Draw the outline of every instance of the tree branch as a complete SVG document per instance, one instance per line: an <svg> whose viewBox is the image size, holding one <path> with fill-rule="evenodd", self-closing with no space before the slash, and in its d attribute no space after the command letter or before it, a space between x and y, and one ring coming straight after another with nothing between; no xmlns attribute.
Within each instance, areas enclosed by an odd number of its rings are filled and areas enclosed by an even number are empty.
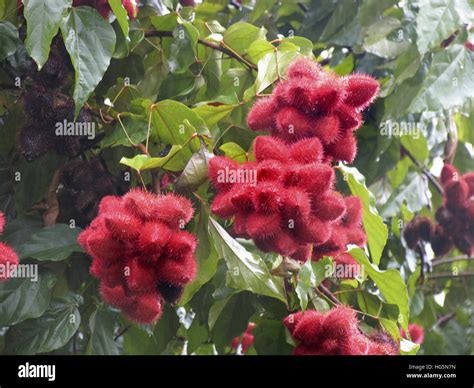
<svg viewBox="0 0 474 388"><path fill-rule="evenodd" d="M419 161L412 155L408 149L406 149L403 145L399 145L403 151L410 159L422 172L428 179L439 193L441 194L443 193L443 189L438 181L431 173L426 166L421 165Z"/></svg>
<svg viewBox="0 0 474 388"><path fill-rule="evenodd" d="M202 45L213 49L221 52L227 55L232 58L237 60L242 63L250 69L253 70L258 70L258 66L248 61L233 51L222 45L206 40L199 38L198 43ZM145 31L145 37L166 37L173 38L173 31L157 31L152 30L152 31Z"/></svg>
<svg viewBox="0 0 474 388"><path fill-rule="evenodd" d="M433 267L445 264L461 261L474 261L474 257L462 256L455 256L457 257L445 258L438 259L432 260L432 262L431 263Z"/></svg>
<svg viewBox="0 0 474 388"><path fill-rule="evenodd" d="M447 272L442 272L438 273L434 273L429 275L428 280L437 279L449 278L468 277L474 276L474 272L466 272L455 275L453 273Z"/></svg>
<svg viewBox="0 0 474 388"><path fill-rule="evenodd" d="M317 289L324 295L329 299L336 305L340 305L341 303L331 292L330 290L326 288L323 284L320 284Z"/></svg>

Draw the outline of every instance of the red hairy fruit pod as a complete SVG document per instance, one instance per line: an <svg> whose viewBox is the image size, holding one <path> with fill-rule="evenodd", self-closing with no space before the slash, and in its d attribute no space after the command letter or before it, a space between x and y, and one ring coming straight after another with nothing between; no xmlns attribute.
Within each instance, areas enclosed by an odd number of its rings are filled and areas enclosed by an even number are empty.
<svg viewBox="0 0 474 388"><path fill-rule="evenodd" d="M367 237L362 224L362 204L359 198L354 196L351 196L344 198L345 208L345 212L339 220L332 227L331 237L326 241L315 245L313 248L313 260L318 261L324 256L331 256L335 257L346 252L347 250L347 245L352 244L362 247L367 242Z"/></svg>
<svg viewBox="0 0 474 388"><path fill-rule="evenodd" d="M443 185L444 186L446 186L450 181L458 181L460 176L458 171L455 167L450 164L446 163L443 167L440 178Z"/></svg>
<svg viewBox="0 0 474 388"><path fill-rule="evenodd" d="M307 251L309 244L321 244L329 238L332 226L341 220L346 208L345 200L334 191L335 174L333 167L322 163L323 148L319 138L308 138L292 144L287 144L277 138L266 136L258 136L254 142L255 163L239 164L224 157L215 157L210 160L208 172L211 183L217 191L211 205L212 212L224 218L233 218L234 224L233 233L237 236L253 239L259 248L265 251L271 251L290 256L301 257L301 253Z"/></svg>
<svg viewBox="0 0 474 388"><path fill-rule="evenodd" d="M434 252L436 256L443 256L449 252L454 246L453 241L450 235L446 231L444 227L440 225L436 225L434 229L433 234L431 241L431 245Z"/></svg>
<svg viewBox="0 0 474 388"><path fill-rule="evenodd" d="M411 249L415 249L419 241L422 240L426 242L430 242L432 237L435 226L431 219L425 216L418 216L411 220L405 227L403 233L407 246Z"/></svg>
<svg viewBox="0 0 474 388"><path fill-rule="evenodd" d="M358 321L355 311L347 307L340 305L325 313L309 310L291 315L285 318L283 322L293 337L298 343L297 347L293 350L293 354L298 355L356 355L379 354L399 354L395 351L396 345L392 342L390 350L374 346L377 340L366 336L359 330ZM378 336L385 336L385 342L388 343L391 337L384 333ZM381 339L378 343L382 343Z"/></svg>
<svg viewBox="0 0 474 388"><path fill-rule="evenodd" d="M196 272L195 252L197 243L195 236L181 229L192 219L193 209L189 200L175 194L157 195L134 189L122 197L114 196L105 197L100 203L98 215L87 229L80 234L78 242L93 259L90 273L101 281L101 293L104 300L122 310L125 317L139 323L153 323L159 318L164 301L174 304L180 298L184 286L194 279Z"/></svg>
<svg viewBox="0 0 474 388"><path fill-rule="evenodd" d="M412 323L408 325L408 331L411 341L417 344L422 344L424 339L424 331L423 327L417 324L413 323ZM400 336L406 339L409 339L406 334L402 327L401 329L400 327Z"/></svg>
<svg viewBox="0 0 474 388"><path fill-rule="evenodd" d="M367 354L370 355L400 355L400 350L398 345L392 337L388 333L379 331L376 331L369 336L369 346Z"/></svg>
<svg viewBox="0 0 474 388"><path fill-rule="evenodd" d="M322 142L325 161L344 161L351 163L355 158L357 151L357 143L353 133L362 125L362 118L361 111L367 108L374 100L379 90L379 85L376 80L369 76L357 74L346 77L340 77L333 73L325 70L308 58L301 58L294 61L287 69L287 79L279 82L275 87L270 97L266 97L257 101L249 112L247 119L248 126L253 130L269 130L273 136L277 137L288 143L295 143L304 138L317 138Z"/></svg>
<svg viewBox="0 0 474 388"><path fill-rule="evenodd" d="M4 243L0 243L0 266L2 270L0 272L0 282L7 281L10 277L10 271L14 270L19 263L19 259L15 251L11 247ZM4 229L5 223L5 218L4 214L0 211L0 234L2 234Z"/></svg>

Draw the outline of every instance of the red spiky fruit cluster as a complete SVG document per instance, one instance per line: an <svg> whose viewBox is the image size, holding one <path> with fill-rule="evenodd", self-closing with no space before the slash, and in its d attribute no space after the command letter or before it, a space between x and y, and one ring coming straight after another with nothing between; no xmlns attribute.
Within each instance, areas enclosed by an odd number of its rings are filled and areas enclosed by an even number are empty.
<svg viewBox="0 0 474 388"><path fill-rule="evenodd" d="M417 324L413 323L408 325L408 332L410 336L412 342L413 342L417 344L422 344L424 339L424 330L422 326L421 326ZM402 327L401 329L400 327L400 334L402 338L408 339L406 334Z"/></svg>
<svg viewBox="0 0 474 388"><path fill-rule="evenodd" d="M284 319L284 324L290 332L294 339L300 342L293 352L294 355L395 355L399 354L399 349L396 343L388 334L381 332L376 332L368 337L359 330L358 321L355 311L347 307L340 305L325 313L312 310L308 310L304 312L299 312L290 315Z"/></svg>
<svg viewBox="0 0 474 388"><path fill-rule="evenodd" d="M443 204L437 211L436 216L440 229L445 233L438 233L446 240L442 254L448 253L449 240L462 252L469 256L474 255L474 171L461 175L455 167L449 164L445 164L441 174L441 180L444 190L444 195Z"/></svg>
<svg viewBox="0 0 474 388"><path fill-rule="evenodd" d="M247 119L248 126L253 130L270 130L272 135L290 143L298 141L304 138L319 138L324 148L324 156L327 161L337 161L341 160L350 163L354 160L357 152L357 145L354 133L362 124L362 117L361 112L368 107L378 93L379 85L375 79L367 75L355 74L345 77L340 77L333 73L325 70L309 58L295 60L287 69L287 80L279 82L269 97L261 99L255 104L249 113Z"/></svg>
<svg viewBox="0 0 474 388"><path fill-rule="evenodd" d="M89 6L97 9L104 19L108 19L111 13L111 9L109 5L108 0L73 0L73 7L85 6ZM134 19L137 17L139 1L137 0L122 0L122 4L126 11L129 18Z"/></svg>
<svg viewBox="0 0 474 388"><path fill-rule="evenodd" d="M190 221L194 212L190 201L180 196L172 194L158 196L139 190L132 190L122 197L112 196L104 197L100 203L98 215L91 224L79 237L78 242L93 259L90 272L101 281L101 295L106 302L122 310L127 319L140 323L153 323L159 318L164 300L174 304L180 296L184 286L195 278L196 266L194 254L196 247L196 237L181 228Z"/></svg>
<svg viewBox="0 0 474 388"><path fill-rule="evenodd" d="M304 261L309 257L312 244L321 245L330 240L333 227L337 225L346 212L346 201L334 188L335 173L331 166L321 163L322 153L322 146L318 138L304 139L290 145L274 137L260 136L255 139L254 146L255 162L239 164L225 157L215 157L210 160L208 172L211 182L218 192L212 203L211 209L216 214L224 218L234 218L234 231L236 235L252 239L260 249L266 252L275 252Z"/></svg>
<svg viewBox="0 0 474 388"><path fill-rule="evenodd" d="M9 271L14 269L19 263L19 259L16 253L11 247L4 243L0 242L0 266L2 267L2 271L0 273L0 283L9 279ZM5 223L5 218L4 214L0 211L0 234L2 234L4 229Z"/></svg>
<svg viewBox="0 0 474 388"><path fill-rule="evenodd" d="M436 218L437 224L427 217L423 216L416 217L404 228L404 237L408 247L413 250L420 240L431 243L432 248L436 256L442 256L446 254L456 246L460 251L471 257L474 253L474 171L461 175L455 167L449 164L445 164L441 174L441 182L444 189L443 203L436 213Z"/></svg>
<svg viewBox="0 0 474 388"><path fill-rule="evenodd" d="M244 333L239 337L235 337L232 342L231 346L233 349L237 349L240 344L241 346L241 350L243 354L245 354L253 343L254 341L253 331L255 327L255 324L251 322L250 321Z"/></svg>

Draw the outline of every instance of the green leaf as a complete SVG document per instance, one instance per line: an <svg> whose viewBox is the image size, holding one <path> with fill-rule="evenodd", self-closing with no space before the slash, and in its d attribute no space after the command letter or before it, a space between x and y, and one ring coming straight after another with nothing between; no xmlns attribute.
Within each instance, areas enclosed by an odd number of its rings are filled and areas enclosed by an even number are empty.
<svg viewBox="0 0 474 388"><path fill-rule="evenodd" d="M341 163L339 167L343 173L346 181L352 194L359 197L361 199L363 206L363 224L368 240L368 244L372 260L375 264L379 264L382 253L387 241L388 235L388 228L384 223L375 206L376 202L375 198L372 193L368 190L365 184L365 179L355 167L349 167L345 166Z"/></svg>
<svg viewBox="0 0 474 388"><path fill-rule="evenodd" d="M313 287L319 286L326 278L331 276L333 272L333 261L328 257L324 257L324 258L315 262L310 260L312 268L313 273L315 278L315 283L314 281Z"/></svg>
<svg viewBox="0 0 474 388"><path fill-rule="evenodd" d="M182 145L190 140L194 133L205 135L209 134L204 120L194 111L178 101L168 100L163 100L151 106L151 122L159 140L167 144L176 145ZM200 143L198 139L194 139L190 143L194 151L200 150Z"/></svg>
<svg viewBox="0 0 474 388"><path fill-rule="evenodd" d="M474 70L473 66L474 58L474 53L467 49L462 44L452 44L446 49L440 51L434 54L429 70L420 88L415 95L408 108L408 112L416 112L446 110L455 107L461 106L470 98L474 98Z"/></svg>
<svg viewBox="0 0 474 388"><path fill-rule="evenodd" d="M293 347L286 342L286 330L281 320L265 320L256 326L254 330L254 346L259 356L260 355L290 355Z"/></svg>
<svg viewBox="0 0 474 388"><path fill-rule="evenodd" d="M19 40L19 36L17 28L9 22L4 22L3 20L0 24L0 61L2 61L6 58L15 53L18 47Z"/></svg>
<svg viewBox="0 0 474 388"><path fill-rule="evenodd" d="M474 22L474 4L468 0L420 0L418 5L419 9L416 19L417 45L421 54L425 54L429 50L439 47L441 43L457 30L461 28L463 24L468 24Z"/></svg>
<svg viewBox="0 0 474 388"><path fill-rule="evenodd" d="M258 72L257 79L255 82L257 93L261 93L280 78L284 73L287 66L299 55L297 51L282 51L278 50L274 52L266 54L258 63Z"/></svg>
<svg viewBox="0 0 474 388"><path fill-rule="evenodd" d="M182 73L186 71L190 65L196 62L196 48L199 36L199 30L190 23L186 22L177 26L173 33L174 40L170 47L169 51L168 64L169 68L172 73Z"/></svg>
<svg viewBox="0 0 474 388"><path fill-rule="evenodd" d="M40 317L47 309L50 303L52 290L57 280L56 276L50 270L40 270L36 281L32 278L23 277L21 278L13 278L6 282L0 283L0 327L11 326L28 319Z"/></svg>
<svg viewBox="0 0 474 388"><path fill-rule="evenodd" d="M133 168L138 171L143 171L156 168L163 168L172 171L178 171L182 170L182 167L177 167L169 162L176 157L174 156L183 150L180 145L174 145L166 156L162 157L152 157L147 155L139 154L132 158L121 157L120 163Z"/></svg>
<svg viewBox="0 0 474 388"><path fill-rule="evenodd" d="M306 310L308 303L308 294L312 287L314 287L316 282L316 277L313 271L312 264L312 260L307 260L305 264L300 268L299 275L299 279L295 290L299 300L302 311Z"/></svg>
<svg viewBox="0 0 474 388"><path fill-rule="evenodd" d="M229 27L224 34L223 39L223 43L233 51L239 54L243 54L249 47L254 41L261 39L265 39L266 33L265 27L259 28L255 26L248 23L242 22L237 22Z"/></svg>
<svg viewBox="0 0 474 388"><path fill-rule="evenodd" d="M180 300L180 304L183 305L187 304L191 299L201 288L205 284L214 277L217 269L217 265L220 259L209 231L209 207L201 204L199 215L197 216L196 233L199 243L196 251L196 255L198 271L195 280L187 285Z"/></svg>
<svg viewBox="0 0 474 388"><path fill-rule="evenodd" d="M78 308L81 298L76 295L72 294L65 297L53 300L50 307L45 314L38 318L24 321L10 328L6 334L6 346L5 350L6 354L30 355L49 352L61 348L69 341L80 326L81 318Z"/></svg>
<svg viewBox="0 0 474 388"><path fill-rule="evenodd" d="M363 267L364 273L372 279L379 289L385 300L388 304L394 304L398 306L400 314L398 321L406 331L409 319L409 304L407 288L398 270L394 269L384 270L386 271L381 270L374 264L370 263L363 250L356 248L349 252L354 259Z"/></svg>
<svg viewBox="0 0 474 388"><path fill-rule="evenodd" d="M41 261L61 261L66 259L74 252L80 252L82 251L77 242L77 238L83 229L77 228L70 228L69 225L63 224L57 224L53 226L44 228L34 234L20 246L17 249L17 253L20 259L31 258Z"/></svg>
<svg viewBox="0 0 474 388"><path fill-rule="evenodd" d="M50 48L52 40L57 34L62 20L66 10L72 6L72 0L24 0L24 15L27 23L27 36L25 42L25 46L28 52L37 64L39 69L45 64L49 56Z"/></svg>
<svg viewBox="0 0 474 388"><path fill-rule="evenodd" d="M410 154L415 156L417 160L423 164L429 156L429 152L428 145L427 141L419 130L418 136L408 135L404 135L400 137L400 142L410 153Z"/></svg>
<svg viewBox="0 0 474 388"><path fill-rule="evenodd" d="M211 321L208 325L212 328L211 337L218 350L222 351L226 346L230 346L234 337L239 336L244 332L248 324L250 318L255 312L253 305L255 298L251 293L245 292L238 292L240 293L234 294L222 302L217 312L213 305L209 314L210 319L213 318L215 323L211 325Z"/></svg>
<svg viewBox="0 0 474 388"><path fill-rule="evenodd" d="M209 104L202 104L192 109L195 112L203 119L208 127L211 128L217 124L231 114L236 107L236 105L232 105L222 104L213 105Z"/></svg>
<svg viewBox="0 0 474 388"><path fill-rule="evenodd" d="M114 337L115 324L116 318L113 312L97 309L91 315L89 319L89 326L91 334L89 340L87 354L98 355L118 355L119 353Z"/></svg>
<svg viewBox="0 0 474 388"><path fill-rule="evenodd" d="M286 303L286 298L282 278L272 278L269 270L261 257L248 251L227 233L218 222L211 217L209 225L209 230L214 240L215 245L220 257L223 257L227 265L228 269L227 286L241 290L247 290L259 295L264 295L276 298Z"/></svg>
<svg viewBox="0 0 474 388"><path fill-rule="evenodd" d="M68 15L64 18L60 27L66 48L71 58L72 63L75 70L75 84L73 96L76 104L75 112L76 116L90 95L101 80L110 63L115 48L116 38L113 28L108 22L104 20L96 10L90 7L79 7L72 9Z"/></svg>
<svg viewBox="0 0 474 388"><path fill-rule="evenodd" d="M202 184L207 181L208 177L208 163L211 158L215 155L211 153L204 147L202 147L201 150L193 154L193 155L182 172L176 183L176 189L181 190L192 190L198 188Z"/></svg>
<svg viewBox="0 0 474 388"><path fill-rule="evenodd" d="M221 146L219 148L223 153L224 151L225 156L238 162L242 163L247 161L247 153L244 149L243 150L239 144L232 142L228 142L230 143L225 143Z"/></svg>
<svg viewBox="0 0 474 388"><path fill-rule="evenodd" d="M129 33L129 24L127 14L127 12L123 6L121 0L108 0L109 5L116 17L124 36L128 39Z"/></svg>

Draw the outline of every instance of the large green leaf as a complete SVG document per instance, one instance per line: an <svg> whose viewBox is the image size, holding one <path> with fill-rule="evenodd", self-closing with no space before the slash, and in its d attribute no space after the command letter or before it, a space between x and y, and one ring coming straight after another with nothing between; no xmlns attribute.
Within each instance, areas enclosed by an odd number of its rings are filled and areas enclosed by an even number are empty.
<svg viewBox="0 0 474 388"><path fill-rule="evenodd" d="M291 354L292 348L286 341L286 330L282 321L272 320L266 320L257 325L254 331L254 346L259 356L260 355L287 355Z"/></svg>
<svg viewBox="0 0 474 388"><path fill-rule="evenodd" d="M190 65L196 62L196 48L199 35L199 31L190 23L186 22L177 26L173 33L174 40L169 49L168 65L172 73L182 73L186 71Z"/></svg>
<svg viewBox="0 0 474 388"><path fill-rule="evenodd" d="M25 41L25 45L28 52L40 68L44 65L48 58L52 40L57 34L62 20L66 10L72 6L72 0L24 0L24 15L27 22L27 36Z"/></svg>
<svg viewBox="0 0 474 388"><path fill-rule="evenodd" d="M17 248L17 253L20 258L33 258L42 261L59 261L67 259L73 252L80 252L81 249L77 243L77 236L83 231L79 228L72 228L68 225L62 224L56 224L56 225L42 229L34 234L27 240Z"/></svg>
<svg viewBox="0 0 474 388"><path fill-rule="evenodd" d="M125 38L128 39L129 31L129 24L127 14L127 12L123 6L121 0L108 0L108 2L112 10L116 17Z"/></svg>
<svg viewBox="0 0 474 388"><path fill-rule="evenodd" d="M9 22L4 22L3 20L0 24L0 61L2 61L9 56L15 53L17 49L19 40L19 36L17 28Z"/></svg>
<svg viewBox="0 0 474 388"><path fill-rule="evenodd" d="M156 168L163 168L170 171L179 171L183 169L182 163L176 163L176 160L180 160L178 154L182 151L182 147L179 145L174 145L170 150L166 156L162 157L152 157L148 155L139 154L132 158L121 157L120 163L133 168L138 171L143 171ZM175 163L171 163L174 158Z"/></svg>
<svg viewBox="0 0 474 388"><path fill-rule="evenodd" d="M247 290L260 295L264 295L276 298L286 303L286 298L282 278L273 278L263 259L254 253L248 251L225 231L219 223L211 217L209 224L209 230L212 236L217 250L219 254L226 262L228 269L227 286L241 290Z"/></svg>
<svg viewBox="0 0 474 388"><path fill-rule="evenodd" d="M257 79L255 83L257 93L261 93L285 74L285 68L300 54L294 50L275 50L275 52L266 54L258 63L258 72Z"/></svg>
<svg viewBox="0 0 474 388"><path fill-rule="evenodd" d="M418 4L419 10L416 20L417 42L418 47L421 54L425 53L429 50L439 47L441 43L464 24L468 24L474 22L474 4L468 0L420 0Z"/></svg>
<svg viewBox="0 0 474 388"><path fill-rule="evenodd" d="M470 98L474 98L474 69L473 65L474 57L474 53L469 50L462 45L458 44L452 44L446 49L440 51L434 54L429 70L420 88L417 92L406 111L411 112L436 111L461 106Z"/></svg>
<svg viewBox="0 0 474 388"><path fill-rule="evenodd" d="M102 78L109 65L114 51L116 39L115 33L112 26L105 20L101 16L96 10L90 7L79 7L72 9L68 15L64 18L60 27L66 48L69 53L75 72L75 84L73 96L76 104L76 116L80 110Z"/></svg>
<svg viewBox="0 0 474 388"><path fill-rule="evenodd" d="M259 39L264 39L266 35L266 31L263 27L259 28L255 26L248 23L243 22L239 22L232 25L228 28L224 34L223 41L224 44L233 51L240 54L243 54L251 44L255 41Z"/></svg>
<svg viewBox="0 0 474 388"><path fill-rule="evenodd" d="M41 270L38 274L38 278L35 282L34 279L25 277L19 278L13 278L6 282L0 283L0 327L14 325L27 319L36 318L42 315L47 309L50 303L52 290L57 280L56 276L51 271L45 270Z"/></svg>
<svg viewBox="0 0 474 388"><path fill-rule="evenodd" d="M255 299L253 295L247 292L239 292L220 302L215 304L211 309L209 316L209 325L212 329L211 336L218 350L222 350L226 346L230 346L233 338L242 334L246 328L250 317L252 316L255 310L253 304Z"/></svg>
<svg viewBox="0 0 474 388"><path fill-rule="evenodd" d="M400 314L398 321L406 331L409 319L409 303L407 287L402 278L399 271L395 269L391 269L383 271L369 261L363 250L356 248L349 252L359 264L363 267L364 273L372 279L379 289L385 300L389 304L394 304L398 306Z"/></svg>
<svg viewBox="0 0 474 388"><path fill-rule="evenodd" d="M114 340L114 333L116 317L113 312L97 309L91 315L89 319L89 326L91 334L89 340L87 354L102 355L118 355L119 353L116 342Z"/></svg>
<svg viewBox="0 0 474 388"><path fill-rule="evenodd" d="M82 298L72 294L67 296L53 300L50 307L45 314L38 318L24 321L10 328L6 334L6 343L5 352L9 354L32 355L32 354L45 353L61 348L69 341L80 326L81 318L78 307Z"/></svg>
<svg viewBox="0 0 474 388"><path fill-rule="evenodd" d="M380 259L388 237L388 229L379 214L375 206L375 198L372 193L368 190L365 184L365 179L355 167L347 167L340 163L339 167L343 173L346 181L352 194L360 198L363 205L363 225L367 236L369 249L371 254L372 261L376 264L380 263Z"/></svg>

